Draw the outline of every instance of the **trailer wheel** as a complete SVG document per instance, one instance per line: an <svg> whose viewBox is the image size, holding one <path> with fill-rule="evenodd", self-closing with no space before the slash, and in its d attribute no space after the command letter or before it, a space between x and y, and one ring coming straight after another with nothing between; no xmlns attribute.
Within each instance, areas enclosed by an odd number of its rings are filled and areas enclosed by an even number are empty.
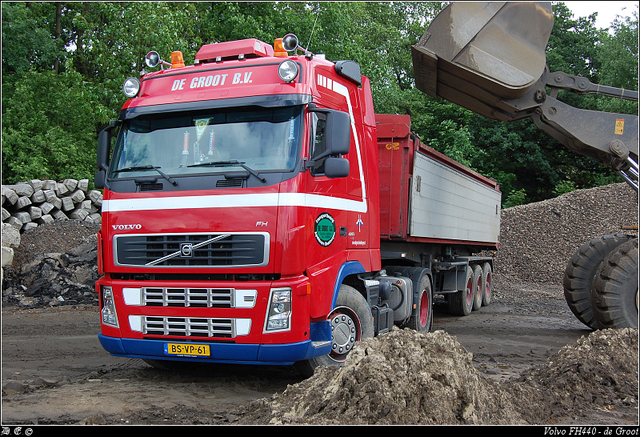
<svg viewBox="0 0 640 437"><path fill-rule="evenodd" d="M482 297L483 281L482 268L478 265L474 265L472 269L473 271L473 286L472 290L473 296L473 310L479 310L482 305Z"/></svg>
<svg viewBox="0 0 640 437"><path fill-rule="evenodd" d="M332 351L327 355L322 356L298 362L294 365L304 377L310 377L318 366L339 366L343 365L349 353L357 341L374 336L373 320L370 307L364 298L357 290L350 286L342 284L337 297L335 308L328 317L332 331Z"/></svg>
<svg viewBox="0 0 640 437"><path fill-rule="evenodd" d="M622 234L608 235L595 238L579 247L568 262L563 277L564 295L570 309L580 321L592 329L599 329L603 327L595 317L592 305L592 292L594 279L597 275L603 261L609 253L622 244L628 241L632 237Z"/></svg>
<svg viewBox="0 0 640 437"><path fill-rule="evenodd" d="M485 262L482 267L482 306L487 306L490 304L492 295L492 268L490 262Z"/></svg>
<svg viewBox="0 0 640 437"><path fill-rule="evenodd" d="M414 285L414 304L416 307L408 321L402 326L421 332L429 332L432 326L433 310L432 292L431 281L429 277L423 269L414 269L415 271L411 278Z"/></svg>
<svg viewBox="0 0 640 437"><path fill-rule="evenodd" d="M473 308L474 297L473 292L473 272L470 266L467 266L466 270L465 289L449 295L449 310L452 314L466 316L470 314Z"/></svg>
<svg viewBox="0 0 640 437"><path fill-rule="evenodd" d="M595 317L604 328L613 328L638 327L638 239L634 238L622 244L612 251L604 260L599 274L594 281L594 287L592 295L593 311Z"/></svg>

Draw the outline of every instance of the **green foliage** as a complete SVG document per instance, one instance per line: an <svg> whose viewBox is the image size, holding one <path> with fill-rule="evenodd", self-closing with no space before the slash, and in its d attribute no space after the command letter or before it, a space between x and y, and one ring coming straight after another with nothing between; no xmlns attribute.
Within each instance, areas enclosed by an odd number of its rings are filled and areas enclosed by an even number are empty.
<svg viewBox="0 0 640 437"><path fill-rule="evenodd" d="M29 70L15 77L15 84L3 83L3 123L2 128L3 182L10 183L37 178L58 180L66 178L88 178L92 181L95 166L96 134L97 127L108 122L110 114L108 110L101 106L92 89L79 73L70 70L57 75L51 70L41 72Z"/></svg>
<svg viewBox="0 0 640 437"><path fill-rule="evenodd" d="M153 48L167 60L173 50L181 50L188 65L203 44L254 37L269 43L289 32L297 34L303 46L332 60L351 59L360 64L364 75L370 77L376 113L411 114L412 130L422 141L479 172L496 179L501 186L505 206L546 199L575 188L585 188L620 180L610 169L589 158L573 153L526 120L507 124L486 119L446 101L427 96L415 88L410 46L418 41L431 21L446 3L442 2L2 2L2 105L3 183L36 178L93 177L98 132L116 115L125 100L121 88L124 78L138 75L144 67L144 55ZM549 70L582 75L597 83L637 90L638 78L638 7L630 19L617 19L609 29L595 29L595 17L574 18L564 3L553 3L555 22L547 53ZM598 96L577 96L561 91L558 98L578 108L638 114L637 103Z"/></svg>
<svg viewBox="0 0 640 437"><path fill-rule="evenodd" d="M576 188L575 184L571 181L569 180L565 180L556 185L556 186L553 190L554 195L558 196L574 191Z"/></svg>
<svg viewBox="0 0 640 437"><path fill-rule="evenodd" d="M527 203L527 196L524 188L519 190L514 191L509 194L506 199L503 203L503 208L507 208L515 206L522 205Z"/></svg>

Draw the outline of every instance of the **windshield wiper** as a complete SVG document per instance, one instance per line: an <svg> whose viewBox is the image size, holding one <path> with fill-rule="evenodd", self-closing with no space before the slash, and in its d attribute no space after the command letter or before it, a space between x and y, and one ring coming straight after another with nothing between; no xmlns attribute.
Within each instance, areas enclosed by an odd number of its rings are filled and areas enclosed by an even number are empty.
<svg viewBox="0 0 640 437"><path fill-rule="evenodd" d="M266 179L249 167L243 162L235 160L228 160L226 161L219 161L207 162L196 164L186 166L189 167L210 166L225 165L239 165L262 182L266 182Z"/></svg>
<svg viewBox="0 0 640 437"><path fill-rule="evenodd" d="M154 170L160 174L164 178L173 185L176 186L178 183L169 176L160 170L158 166L147 165L145 166L136 166L119 169L114 171L114 173L125 172L135 171L148 170Z"/></svg>

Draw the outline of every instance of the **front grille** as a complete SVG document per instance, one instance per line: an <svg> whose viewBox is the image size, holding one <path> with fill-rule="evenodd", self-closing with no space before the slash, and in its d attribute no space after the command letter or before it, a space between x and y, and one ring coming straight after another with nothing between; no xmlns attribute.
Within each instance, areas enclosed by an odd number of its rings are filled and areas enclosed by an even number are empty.
<svg viewBox="0 0 640 437"><path fill-rule="evenodd" d="M221 308L252 308L256 302L257 290L238 290L231 288L192 288L170 287L145 287L142 290L143 305L148 306L186 307Z"/></svg>
<svg viewBox="0 0 640 437"><path fill-rule="evenodd" d="M207 337L218 337L231 338L235 337L234 326L233 319L195 318L171 317L149 316L143 316L143 333L149 335L172 336Z"/></svg>
<svg viewBox="0 0 640 437"><path fill-rule="evenodd" d="M140 235L123 235L114 237L114 259L116 264L122 266L173 267L228 267L263 266L268 264L269 244L269 235L265 233L237 234L192 234Z"/></svg>

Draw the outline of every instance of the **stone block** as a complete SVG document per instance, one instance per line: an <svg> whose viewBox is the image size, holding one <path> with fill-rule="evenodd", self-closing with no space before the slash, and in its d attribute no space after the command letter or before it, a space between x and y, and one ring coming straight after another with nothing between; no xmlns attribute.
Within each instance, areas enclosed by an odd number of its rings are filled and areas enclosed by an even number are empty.
<svg viewBox="0 0 640 437"><path fill-rule="evenodd" d="M63 197L62 199L61 197L62 205L61 210L67 212L73 210L75 207L73 200L71 197Z"/></svg>
<svg viewBox="0 0 640 437"><path fill-rule="evenodd" d="M29 214L31 218L32 221L41 217L42 215L42 211L40 207L35 206L31 205L33 206L29 206L26 210Z"/></svg>
<svg viewBox="0 0 640 437"><path fill-rule="evenodd" d="M81 203L84 199L85 201L85 193L81 190L77 189L79 190L74 191L70 197L71 197L74 203Z"/></svg>
<svg viewBox="0 0 640 437"><path fill-rule="evenodd" d="M30 197L34 192L35 191L32 186L27 183L19 183L14 185L13 184L12 188L16 193L19 196L23 196Z"/></svg>
<svg viewBox="0 0 640 437"><path fill-rule="evenodd" d="M15 192L14 190L8 187L3 185L2 188L2 194L11 205L13 205L18 201L19 197Z"/></svg>
<svg viewBox="0 0 640 437"><path fill-rule="evenodd" d="M29 197L25 196L21 196L16 203L15 206L18 209L22 209L32 204L32 203Z"/></svg>
<svg viewBox="0 0 640 437"><path fill-rule="evenodd" d="M30 198L33 203L41 203L47 200L46 199L44 192L42 190L38 190L34 192L34 193Z"/></svg>

